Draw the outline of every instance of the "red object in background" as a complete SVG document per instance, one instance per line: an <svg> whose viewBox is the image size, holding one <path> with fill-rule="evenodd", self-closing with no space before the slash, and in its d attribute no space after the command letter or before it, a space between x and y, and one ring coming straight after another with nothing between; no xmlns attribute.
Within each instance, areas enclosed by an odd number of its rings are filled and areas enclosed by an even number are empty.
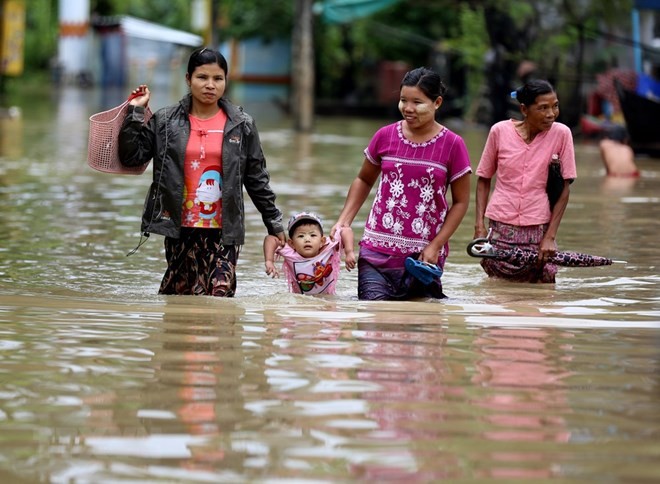
<svg viewBox="0 0 660 484"><path fill-rule="evenodd" d="M615 113L621 113L621 107L614 83L615 79L619 81L624 89L635 92L637 84L637 75L635 71L627 69L621 69L615 68L596 75L597 85L595 92L602 98L610 102Z"/></svg>
<svg viewBox="0 0 660 484"><path fill-rule="evenodd" d="M398 103L400 92L400 88L401 82L404 76L410 69L409 65L400 61L384 61L379 64L378 102L384 105L389 105L393 103Z"/></svg>

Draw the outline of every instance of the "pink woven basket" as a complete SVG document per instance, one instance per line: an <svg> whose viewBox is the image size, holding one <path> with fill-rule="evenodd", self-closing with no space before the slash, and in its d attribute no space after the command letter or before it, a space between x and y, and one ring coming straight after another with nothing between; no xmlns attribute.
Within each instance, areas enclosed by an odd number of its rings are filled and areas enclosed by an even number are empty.
<svg viewBox="0 0 660 484"><path fill-rule="evenodd" d="M126 167L121 164L118 154L118 136L129 106L130 98L122 104L109 110L92 115L89 119L88 160L88 165L95 170L108 173L138 175L143 173L148 166L148 162L143 165L135 167ZM147 107L145 111L145 124L153 116L151 110Z"/></svg>

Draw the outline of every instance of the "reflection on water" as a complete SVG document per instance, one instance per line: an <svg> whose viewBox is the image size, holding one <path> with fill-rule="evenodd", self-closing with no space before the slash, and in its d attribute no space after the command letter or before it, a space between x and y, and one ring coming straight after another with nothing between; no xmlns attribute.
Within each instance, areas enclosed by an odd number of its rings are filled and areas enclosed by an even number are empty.
<svg viewBox="0 0 660 484"><path fill-rule="evenodd" d="M96 173L85 166L88 115L121 102L121 96L73 90L22 107L22 120L0 120L0 474L1 482L94 482L127 480L143 482L362 481L415 481L560 478L574 480L650 482L660 476L660 401L659 384L660 302L657 240L660 161L640 158L640 179L605 179L596 145L578 145L578 176L559 236L560 247L626 260L626 264L594 268L561 269L556 286L520 285L489 280L464 250L472 235L473 206L452 242L452 250L443 278L448 300L371 304L356 300L356 272L342 274L336 297L309 297L287 294L284 280L270 280L263 271L261 217L248 205L248 240L238 265L238 296L233 300L155 295L164 269L161 238L153 237L133 257L125 256L139 241L139 217L149 178ZM303 208L317 211L331 224L362 161L362 150L381 121L319 118L314 134L297 136L274 111L260 119L258 106L249 108L259 124L278 202L286 215ZM475 166L486 134L482 128L464 131ZM366 203L354 226L359 238L368 208Z"/></svg>

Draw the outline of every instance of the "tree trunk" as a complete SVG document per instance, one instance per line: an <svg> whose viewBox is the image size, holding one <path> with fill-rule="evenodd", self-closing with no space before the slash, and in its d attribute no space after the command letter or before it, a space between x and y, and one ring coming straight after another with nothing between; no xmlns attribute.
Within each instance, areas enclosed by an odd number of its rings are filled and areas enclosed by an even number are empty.
<svg viewBox="0 0 660 484"><path fill-rule="evenodd" d="M309 132L313 129L314 111L314 61L312 0L296 0L296 7L292 51L292 84L291 107L294 120L294 127L297 131Z"/></svg>

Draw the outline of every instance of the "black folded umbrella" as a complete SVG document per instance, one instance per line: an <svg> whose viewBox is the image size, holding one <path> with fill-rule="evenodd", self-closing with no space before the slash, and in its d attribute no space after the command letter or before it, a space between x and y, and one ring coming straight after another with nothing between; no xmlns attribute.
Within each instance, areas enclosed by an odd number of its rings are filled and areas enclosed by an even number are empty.
<svg viewBox="0 0 660 484"><path fill-rule="evenodd" d="M468 246L467 249L468 254L473 257L492 258L522 265L533 264L538 262L538 252L534 250L530 250L517 248L507 249L496 249L487 238L474 239ZM625 261L618 261L605 257L575 252L563 251L558 251L555 255L548 258L547 263L570 267L590 267L610 265L614 263L625 263Z"/></svg>

